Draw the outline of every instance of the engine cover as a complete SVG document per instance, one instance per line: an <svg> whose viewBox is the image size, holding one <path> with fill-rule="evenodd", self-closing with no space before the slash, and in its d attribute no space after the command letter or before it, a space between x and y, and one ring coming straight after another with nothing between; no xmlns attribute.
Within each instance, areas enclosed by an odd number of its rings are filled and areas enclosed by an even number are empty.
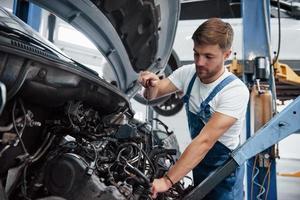
<svg viewBox="0 0 300 200"><path fill-rule="evenodd" d="M86 199L93 200L104 200L110 199L114 200L125 199L123 195L118 191L116 187L112 186L107 186L99 180L99 178L95 174L89 175L86 172L88 166L87 162L82 157L75 154L70 153L66 153L49 161L46 167L45 172L45 185L51 194L63 197L67 199L78 200Z"/></svg>

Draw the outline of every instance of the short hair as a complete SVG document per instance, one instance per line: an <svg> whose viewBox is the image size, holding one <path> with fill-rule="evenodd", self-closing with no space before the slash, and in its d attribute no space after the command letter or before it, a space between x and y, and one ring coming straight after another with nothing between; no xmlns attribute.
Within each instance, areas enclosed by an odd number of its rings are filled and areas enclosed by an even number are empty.
<svg viewBox="0 0 300 200"><path fill-rule="evenodd" d="M233 34L234 36L233 30L230 24L225 22L218 18L210 18L199 26L193 34L192 38L194 42L198 45L214 45L218 44L221 49L223 50L227 50L231 48L232 43L233 39Z"/></svg>

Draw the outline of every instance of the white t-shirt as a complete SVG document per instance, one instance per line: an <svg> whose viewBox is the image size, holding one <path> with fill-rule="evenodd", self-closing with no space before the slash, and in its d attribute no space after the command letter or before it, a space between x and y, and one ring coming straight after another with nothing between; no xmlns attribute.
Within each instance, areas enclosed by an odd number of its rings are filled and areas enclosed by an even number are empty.
<svg viewBox="0 0 300 200"><path fill-rule="evenodd" d="M243 129L245 118L246 111L249 98L249 92L246 86L240 79L236 79L227 85L209 102L212 112L218 112L235 118L238 120L217 140L232 150L238 146L240 142L240 135ZM211 83L207 84L202 83L198 77L197 77L195 81L191 92L189 106L189 110L194 113L198 112L201 102L205 100L213 89L217 85L224 79L228 76L232 74L225 68L225 72L215 81ZM187 65L178 69L172 74L168 77L171 82L185 95L190 81L195 73L195 65Z"/></svg>

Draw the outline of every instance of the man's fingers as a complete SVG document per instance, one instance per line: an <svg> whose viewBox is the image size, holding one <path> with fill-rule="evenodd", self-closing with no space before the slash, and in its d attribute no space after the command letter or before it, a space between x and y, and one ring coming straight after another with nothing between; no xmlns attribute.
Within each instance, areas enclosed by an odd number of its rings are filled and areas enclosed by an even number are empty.
<svg viewBox="0 0 300 200"><path fill-rule="evenodd" d="M145 81L145 86L147 89L150 85L151 87L151 79L150 81L149 79Z"/></svg>
<svg viewBox="0 0 300 200"><path fill-rule="evenodd" d="M151 72L146 71L142 71L142 73L141 71L138 78L138 82L144 87L147 88L151 87L155 87L157 82L159 79L157 75Z"/></svg>
<svg viewBox="0 0 300 200"><path fill-rule="evenodd" d="M153 199L156 199L157 197L157 193L154 193L152 196Z"/></svg>
<svg viewBox="0 0 300 200"><path fill-rule="evenodd" d="M158 80L152 80L148 83L151 84L149 86L155 87L158 82Z"/></svg>
<svg viewBox="0 0 300 200"><path fill-rule="evenodd" d="M145 83L146 88L151 87L155 87L157 83L157 80L149 79L147 80L146 81L146 85Z"/></svg>
<svg viewBox="0 0 300 200"><path fill-rule="evenodd" d="M140 73L138 78L138 82L144 86L145 88L147 85L147 81L149 80L149 76L146 75L150 73L149 72L145 72L143 71L141 72Z"/></svg>
<svg viewBox="0 0 300 200"><path fill-rule="evenodd" d="M157 196L157 192L155 188L155 185L154 187L152 183L151 192L151 196L154 200Z"/></svg>
<svg viewBox="0 0 300 200"><path fill-rule="evenodd" d="M157 192L155 191L153 192L152 193L152 198L155 199L157 198Z"/></svg>

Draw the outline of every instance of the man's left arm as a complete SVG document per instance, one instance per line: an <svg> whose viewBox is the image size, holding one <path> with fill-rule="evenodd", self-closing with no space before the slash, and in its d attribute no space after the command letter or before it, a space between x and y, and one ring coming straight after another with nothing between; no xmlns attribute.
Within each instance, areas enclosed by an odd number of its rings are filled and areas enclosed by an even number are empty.
<svg viewBox="0 0 300 200"><path fill-rule="evenodd" d="M159 179L155 179L153 183L152 190L153 196L155 199L158 192L164 192L168 190L172 186L171 182L176 183L181 179L196 166L204 158L207 153L213 146L220 137L222 135L235 123L237 119L228 115L217 112L215 112L207 123L198 135L188 146L183 153L180 158L170 170L167 174L171 181L165 177Z"/></svg>

